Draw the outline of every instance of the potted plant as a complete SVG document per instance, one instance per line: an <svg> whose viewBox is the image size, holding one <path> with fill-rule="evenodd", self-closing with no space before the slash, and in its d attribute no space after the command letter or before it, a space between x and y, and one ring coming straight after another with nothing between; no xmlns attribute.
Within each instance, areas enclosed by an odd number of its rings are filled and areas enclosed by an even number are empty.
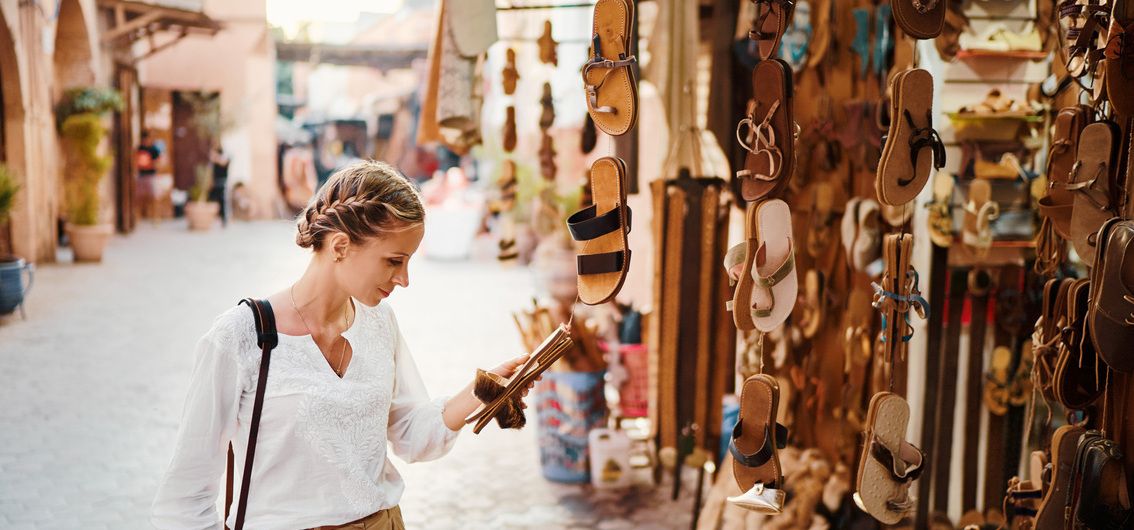
<svg viewBox="0 0 1134 530"><path fill-rule="evenodd" d="M195 169L196 178L195 183L188 192L190 200L185 207L185 214L191 230L208 230L214 225L218 218L220 204L208 201L209 193L213 183L211 166L207 164L198 164Z"/></svg>
<svg viewBox="0 0 1134 530"><path fill-rule="evenodd" d="M67 230L76 261L101 261L105 246L113 230L113 224L100 222L100 184L111 164L111 157L101 152L107 131L102 119L105 113L122 109L122 100L115 90L85 87L67 90L57 108L56 113L64 153L66 173L65 181Z"/></svg>
<svg viewBox="0 0 1134 530"><path fill-rule="evenodd" d="M27 263L22 259L12 254L8 237L0 237L0 315L6 315L12 313L16 308L20 308L22 314L22 305L27 292L30 288L33 280L34 266ZM15 199L19 186L12 171L5 164L0 164L0 230L7 232L9 215L14 206ZM26 272L28 276L26 285L21 277Z"/></svg>

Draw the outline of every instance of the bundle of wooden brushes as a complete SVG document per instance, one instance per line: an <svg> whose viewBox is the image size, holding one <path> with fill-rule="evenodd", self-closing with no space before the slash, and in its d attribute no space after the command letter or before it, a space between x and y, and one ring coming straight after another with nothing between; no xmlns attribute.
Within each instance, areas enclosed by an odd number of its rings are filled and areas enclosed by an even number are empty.
<svg viewBox="0 0 1134 530"><path fill-rule="evenodd" d="M594 325L588 322L579 314L571 320L568 329L574 345L549 369L553 371L594 372L605 370L607 366ZM529 352L534 351L558 326L550 308L533 299L531 309L514 312L513 317L521 336L524 348Z"/></svg>

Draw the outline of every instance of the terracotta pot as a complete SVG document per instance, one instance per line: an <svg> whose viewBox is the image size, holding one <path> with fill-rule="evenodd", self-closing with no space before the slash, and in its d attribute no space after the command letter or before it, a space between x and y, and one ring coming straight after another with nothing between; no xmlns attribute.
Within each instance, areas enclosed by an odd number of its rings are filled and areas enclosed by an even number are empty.
<svg viewBox="0 0 1134 530"><path fill-rule="evenodd" d="M101 262L104 250L114 229L113 225L109 224L87 225L76 225L68 223L66 229L74 255L75 261L84 262Z"/></svg>
<svg viewBox="0 0 1134 530"><path fill-rule="evenodd" d="M209 230L216 222L219 215L219 203L211 202L191 201L185 205L185 215L188 220L190 230Z"/></svg>

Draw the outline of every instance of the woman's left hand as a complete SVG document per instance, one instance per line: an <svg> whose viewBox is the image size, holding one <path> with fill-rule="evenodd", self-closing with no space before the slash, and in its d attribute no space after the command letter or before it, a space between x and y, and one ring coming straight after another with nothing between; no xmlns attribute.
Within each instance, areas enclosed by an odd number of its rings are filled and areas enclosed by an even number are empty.
<svg viewBox="0 0 1134 530"><path fill-rule="evenodd" d="M519 368L530 359L530 354L525 354L508 361L489 371L504 378L511 378ZM526 397L536 381L542 380L542 375L530 383L523 390L521 395Z"/></svg>

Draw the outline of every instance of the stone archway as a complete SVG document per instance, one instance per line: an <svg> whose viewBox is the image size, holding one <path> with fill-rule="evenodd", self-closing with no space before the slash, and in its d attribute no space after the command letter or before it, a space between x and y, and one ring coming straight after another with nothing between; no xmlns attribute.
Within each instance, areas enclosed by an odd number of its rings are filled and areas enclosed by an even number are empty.
<svg viewBox="0 0 1134 530"><path fill-rule="evenodd" d="M95 81L95 73L93 69L92 46L84 13L78 0L63 0L60 6L56 27L53 56L54 70L54 89L56 100L66 88L94 85Z"/></svg>

